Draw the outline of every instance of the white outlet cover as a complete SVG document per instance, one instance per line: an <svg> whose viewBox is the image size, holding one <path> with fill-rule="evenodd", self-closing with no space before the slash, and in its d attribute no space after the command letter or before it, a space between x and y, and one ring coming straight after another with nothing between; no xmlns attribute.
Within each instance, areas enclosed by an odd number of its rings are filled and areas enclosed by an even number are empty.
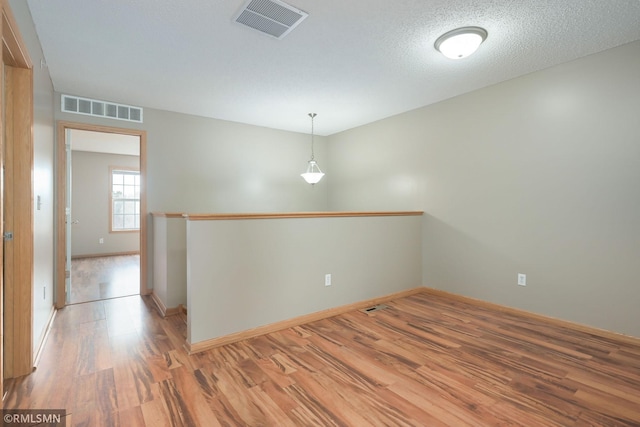
<svg viewBox="0 0 640 427"><path fill-rule="evenodd" d="M331 286L332 283L331 282L332 279L331 274L326 274L325 277L325 286Z"/></svg>
<svg viewBox="0 0 640 427"><path fill-rule="evenodd" d="M521 286L526 286L526 274L521 274L519 273L518 275L517 284Z"/></svg>

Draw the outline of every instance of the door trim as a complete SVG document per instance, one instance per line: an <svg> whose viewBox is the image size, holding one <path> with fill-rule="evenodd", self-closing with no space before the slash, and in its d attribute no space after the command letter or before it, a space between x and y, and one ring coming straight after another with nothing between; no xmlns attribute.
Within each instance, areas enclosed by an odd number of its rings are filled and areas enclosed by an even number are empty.
<svg viewBox="0 0 640 427"><path fill-rule="evenodd" d="M82 130L123 135L138 136L140 143L140 164L141 184L140 207L141 211L140 226L140 295L148 295L150 291L147 285L147 261L148 257L147 244L147 202L146 139L146 131L63 121L58 121L57 127L56 162L57 166L56 179L56 247L56 293L55 304L57 309L66 306L65 295L65 255L66 251L65 226L66 187L65 183L66 175L66 130Z"/></svg>
<svg viewBox="0 0 640 427"><path fill-rule="evenodd" d="M31 341L33 333L31 329L32 313L32 275L21 276L30 283L11 283L11 296L5 300L13 308L12 331L5 330L4 293L6 284L3 283L4 269L4 245L0 245L0 392L4 399L4 377L28 373L33 366ZM20 121L13 124L22 142L14 151L14 155L18 154L23 162L22 169L30 168L27 172L32 175L33 171L33 79L32 62L10 7L8 0L1 0L0 35L2 39L1 55L3 68L6 65L19 69L21 85L27 93L23 93L17 103L14 118ZM19 236L15 235L14 239L21 239L21 246L28 251L19 257L13 266L23 272L30 272L33 268L33 211L30 207L24 211L25 201L17 207L16 215L20 215L23 219ZM0 166L9 159L3 160L4 152L6 121L4 107L0 104ZM20 192L32 199L33 195L33 186L30 177L25 183L21 177L16 184L20 185ZM4 192L2 179L0 179L0 236L4 233L4 222L2 216L4 209ZM5 84L0 84L0 99L4 99ZM5 372L4 367L6 358L10 361L10 368ZM11 348L5 349L3 344L5 340L12 343ZM22 336L19 342L15 341L16 334ZM0 398L0 407L3 407L2 400ZM29 241L32 247L29 251Z"/></svg>

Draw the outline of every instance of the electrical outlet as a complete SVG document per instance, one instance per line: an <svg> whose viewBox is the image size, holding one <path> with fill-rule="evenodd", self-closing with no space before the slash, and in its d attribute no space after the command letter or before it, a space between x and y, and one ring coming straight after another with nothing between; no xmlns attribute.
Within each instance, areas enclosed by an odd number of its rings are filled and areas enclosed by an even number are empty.
<svg viewBox="0 0 640 427"><path fill-rule="evenodd" d="M46 300L46 284L43 288L43 299Z"/></svg>
<svg viewBox="0 0 640 427"><path fill-rule="evenodd" d="M332 275L330 274L325 274L325 286L331 286L332 284Z"/></svg>
<svg viewBox="0 0 640 427"><path fill-rule="evenodd" d="M99 238L99 244L104 244L104 238Z"/></svg>
<svg viewBox="0 0 640 427"><path fill-rule="evenodd" d="M521 286L526 286L526 274L523 274L519 273L518 275L517 284Z"/></svg>

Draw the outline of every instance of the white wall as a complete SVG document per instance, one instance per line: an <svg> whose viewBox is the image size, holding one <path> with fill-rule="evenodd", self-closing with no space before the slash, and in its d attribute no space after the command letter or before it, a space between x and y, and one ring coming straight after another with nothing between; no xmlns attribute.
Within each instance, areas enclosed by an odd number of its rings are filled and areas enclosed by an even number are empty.
<svg viewBox="0 0 640 427"><path fill-rule="evenodd" d="M386 295L421 286L421 216L397 216L393 217L299 218L290 219L187 220L188 342L192 344L307 314ZM332 274L332 286L325 286L326 273Z"/></svg>
<svg viewBox="0 0 640 427"><path fill-rule="evenodd" d="M164 216L153 215L151 225L153 236L153 246L148 253L153 257L153 292L167 308L168 266L169 259L168 254L169 249L168 245L167 218Z"/></svg>
<svg viewBox="0 0 640 427"><path fill-rule="evenodd" d="M139 168L139 156L134 156L80 151L72 151L72 219L79 222L72 226L71 253L73 257L92 255L125 253L138 251L140 246L140 237L139 232L110 232L109 225L109 213L110 167L120 167ZM104 243L100 244L100 237Z"/></svg>
<svg viewBox="0 0 640 427"><path fill-rule="evenodd" d="M45 332L45 328L52 311L54 287L54 231L53 227L54 209L54 137L53 106L53 88L47 68L40 68L40 61L44 59L26 1L11 0L10 5L26 45L33 64L34 114L33 140L34 144L34 172L33 177L34 189L34 229L33 338L34 351L37 350ZM37 201L39 196L41 203L38 208Z"/></svg>
<svg viewBox="0 0 640 427"><path fill-rule="evenodd" d="M183 218L167 218L167 240L172 243L167 252L168 261L167 276L168 285L166 297L166 304L168 308L178 307L180 305L187 306L187 284L186 280L187 276L186 255L186 220Z"/></svg>
<svg viewBox="0 0 640 427"><path fill-rule="evenodd" d="M310 151L310 140L308 135L224 121L155 110L145 109L145 127L148 131L148 203L150 212L276 212L325 210L327 202L326 187L322 182L313 187L305 183L299 174L305 171ZM320 137L316 156L321 163L325 156L324 138Z"/></svg>
<svg viewBox="0 0 640 427"><path fill-rule="evenodd" d="M640 336L640 118L640 41L525 76L329 137L329 162L332 170L329 193L331 210L424 210L424 285L622 333ZM517 273L527 273L527 287L516 286Z"/></svg>
<svg viewBox="0 0 640 427"><path fill-rule="evenodd" d="M154 267L154 293L168 309L176 308L180 305L187 306L187 278L186 265L187 261L186 250L186 220L182 218L175 218L162 215L153 215L153 229L154 243L153 247Z"/></svg>

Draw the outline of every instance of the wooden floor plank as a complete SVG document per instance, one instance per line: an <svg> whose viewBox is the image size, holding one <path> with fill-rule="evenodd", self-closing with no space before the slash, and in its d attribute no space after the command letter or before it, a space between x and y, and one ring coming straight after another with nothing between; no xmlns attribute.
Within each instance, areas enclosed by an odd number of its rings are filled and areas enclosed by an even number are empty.
<svg viewBox="0 0 640 427"><path fill-rule="evenodd" d="M185 366L172 369L171 374L179 400L182 404L181 409L185 414L183 418L192 420L192 424L186 424L189 425L219 427L220 425L205 398L200 392L198 383L194 375L192 370Z"/></svg>
<svg viewBox="0 0 640 427"><path fill-rule="evenodd" d="M242 419L231 403L218 387L218 378L211 372L203 368L194 371L194 375L198 384L200 393L202 394L209 407L213 413L215 418L219 424L232 426L235 425L242 425Z"/></svg>
<svg viewBox="0 0 640 427"><path fill-rule="evenodd" d="M71 304L75 304L98 300L139 294L140 272L140 255L120 255L118 256L110 256L79 258L73 259L71 263L71 286L69 298Z"/></svg>
<svg viewBox="0 0 640 427"><path fill-rule="evenodd" d="M128 409L123 409L117 412L118 419L118 426L127 427L145 427L144 415L140 406L136 406Z"/></svg>
<svg viewBox="0 0 640 427"><path fill-rule="evenodd" d="M172 427L170 416L162 401L158 399L154 399L141 405L141 409L144 422L146 427Z"/></svg>

